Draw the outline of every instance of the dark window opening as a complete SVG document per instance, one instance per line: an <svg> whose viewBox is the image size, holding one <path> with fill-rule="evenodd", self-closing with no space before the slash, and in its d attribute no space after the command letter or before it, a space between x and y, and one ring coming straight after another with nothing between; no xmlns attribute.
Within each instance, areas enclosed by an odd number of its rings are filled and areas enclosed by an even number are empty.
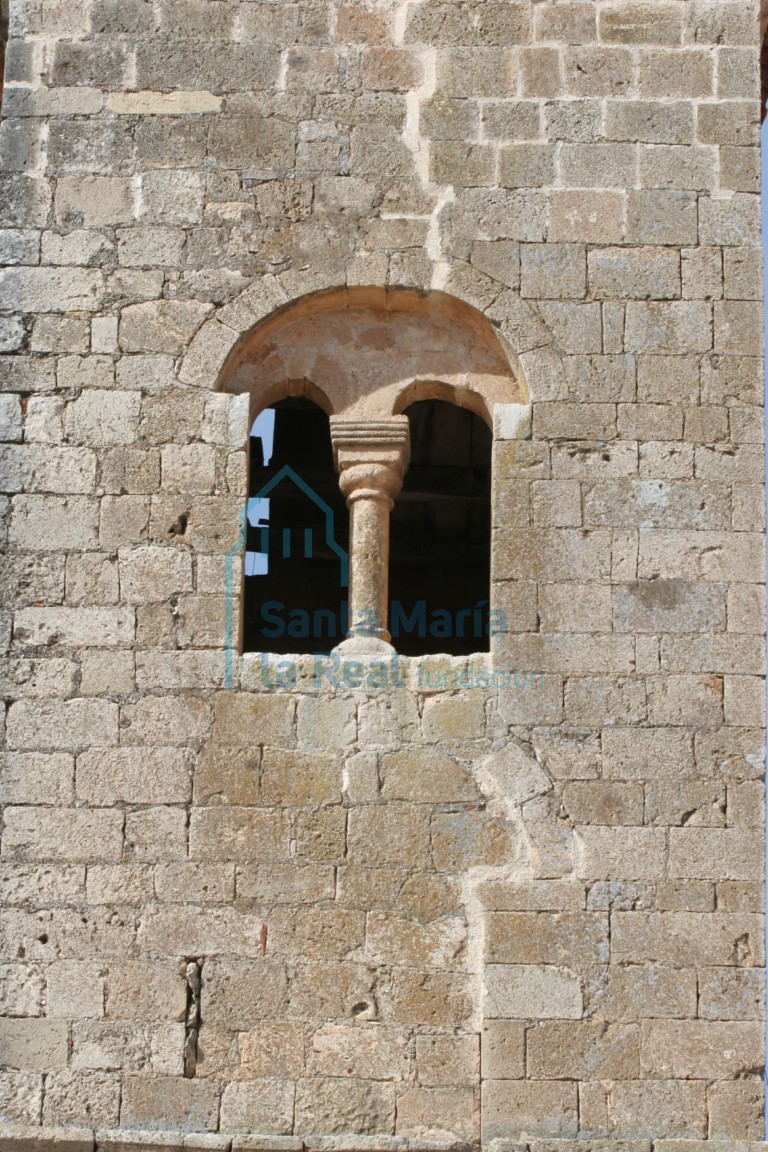
<svg viewBox="0 0 768 1152"><path fill-rule="evenodd" d="M8 38L9 20L9 0L0 0L0 106L2 105L2 101L4 82L4 77L6 46Z"/></svg>
<svg viewBox="0 0 768 1152"><path fill-rule="evenodd" d="M328 416L315 404L303 398L291 398L276 404L259 414L251 430L249 493L245 565L243 651L250 652L295 653L327 653L344 638L347 630L348 562L348 514L334 467Z"/></svg>
<svg viewBox="0 0 768 1152"><path fill-rule="evenodd" d="M491 544L491 482L492 434L480 417L447 401L419 401L407 408L411 437L411 459L402 490L392 514L390 544L390 629L396 650L406 656L434 653L462 655L489 650L489 611Z"/></svg>

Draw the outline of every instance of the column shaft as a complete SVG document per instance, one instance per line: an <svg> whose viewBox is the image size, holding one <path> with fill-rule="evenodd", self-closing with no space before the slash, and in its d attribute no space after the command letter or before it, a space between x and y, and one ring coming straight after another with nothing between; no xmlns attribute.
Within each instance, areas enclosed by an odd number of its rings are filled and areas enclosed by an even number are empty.
<svg viewBox="0 0 768 1152"><path fill-rule="evenodd" d="M387 626L388 614L389 517L393 501L382 493L375 495L362 495L349 497L350 522L350 636L373 635L389 643L390 635Z"/></svg>
<svg viewBox="0 0 768 1152"><path fill-rule="evenodd" d="M388 611L389 517L396 496L401 488L409 451L409 429L407 416L395 416L388 419L368 422L331 418L331 434L336 465L340 475L340 485L350 511L350 630L346 642L361 650L367 645L378 650L389 647Z"/></svg>

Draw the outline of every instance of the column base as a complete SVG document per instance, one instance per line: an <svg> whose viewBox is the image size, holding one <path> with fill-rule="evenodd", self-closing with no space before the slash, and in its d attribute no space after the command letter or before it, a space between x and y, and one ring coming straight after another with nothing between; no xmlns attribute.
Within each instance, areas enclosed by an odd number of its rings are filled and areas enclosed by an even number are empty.
<svg viewBox="0 0 768 1152"><path fill-rule="evenodd" d="M380 637L372 636L357 635L348 637L335 647L332 651L342 656L348 656L356 658L367 656L390 656L396 654L395 648L388 642Z"/></svg>

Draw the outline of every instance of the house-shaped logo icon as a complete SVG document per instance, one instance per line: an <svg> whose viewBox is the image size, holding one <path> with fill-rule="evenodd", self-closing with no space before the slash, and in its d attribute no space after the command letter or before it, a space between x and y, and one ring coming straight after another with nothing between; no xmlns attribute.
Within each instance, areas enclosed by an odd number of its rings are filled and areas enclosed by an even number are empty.
<svg viewBox="0 0 768 1152"><path fill-rule="evenodd" d="M298 530L301 539L296 540L297 530L288 528L271 528L269 519L270 495L285 481L292 483L321 513L324 520L323 545L338 558L340 567L339 580L340 587L348 588L349 574L349 554L335 539L335 511L289 465L285 465L249 499L247 517L249 525L260 530L260 551L247 551L246 556L246 576L266 575L269 570L269 554L275 555L274 548L279 549L279 555L284 560L293 558L311 560L317 551L316 527L308 526Z"/></svg>

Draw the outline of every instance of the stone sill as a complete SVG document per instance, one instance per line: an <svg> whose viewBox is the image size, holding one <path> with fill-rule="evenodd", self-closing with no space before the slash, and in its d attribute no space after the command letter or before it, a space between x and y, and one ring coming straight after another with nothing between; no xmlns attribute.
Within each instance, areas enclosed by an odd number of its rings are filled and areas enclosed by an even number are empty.
<svg viewBox="0 0 768 1152"><path fill-rule="evenodd" d="M472 1146L446 1141L407 1140L390 1136L321 1136L314 1138L268 1135L166 1132L128 1130L96 1131L80 1128L42 1127L24 1124L0 1125L0 1152L469 1152ZM768 1152L768 1143L753 1141L731 1141L665 1138L656 1140L616 1138L551 1139L523 1137L519 1140L495 1139L486 1146L486 1152L630 1152Z"/></svg>
<svg viewBox="0 0 768 1152"><path fill-rule="evenodd" d="M106 1131L83 1128L43 1127L24 1124L0 1124L0 1152L469 1152L471 1146L452 1142L408 1140L390 1136L322 1136L306 1138L276 1135L164 1132L125 1129Z"/></svg>
<svg viewBox="0 0 768 1152"><path fill-rule="evenodd" d="M365 678L376 665L384 664L389 673L389 680L382 690L401 687L409 691L427 694L442 690L442 683L449 685L451 690L477 686L478 677L492 679L494 668L492 652L481 652L463 656L436 654L408 657L393 651L389 653L371 652L368 656L355 653L344 653L335 648L329 657L301 654L246 653L238 657L239 685L241 691L290 691L326 695L330 693L351 696L355 689L344 683L345 670L351 663L362 665ZM296 685L287 688L279 677L288 664L292 667ZM334 687L333 676L340 682Z"/></svg>

